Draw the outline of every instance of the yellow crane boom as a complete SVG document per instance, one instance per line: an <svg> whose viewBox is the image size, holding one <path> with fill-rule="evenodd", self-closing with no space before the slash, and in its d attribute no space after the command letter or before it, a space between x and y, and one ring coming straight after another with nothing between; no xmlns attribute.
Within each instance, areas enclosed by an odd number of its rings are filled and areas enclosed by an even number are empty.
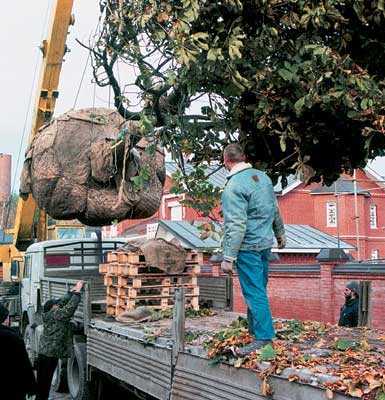
<svg viewBox="0 0 385 400"><path fill-rule="evenodd" d="M66 41L69 25L73 24L74 20L71 16L74 0L55 0L52 17L47 39L43 41L41 48L43 55L41 72L31 129L28 142L30 144L40 128L51 120L55 107L56 100L58 96L58 86L63 60L66 50ZM33 240L33 229L36 206L35 200L30 194L25 201L19 197L17 207L14 228L6 229L8 239L0 245L0 275L5 282L18 281L23 269L23 253ZM53 231L52 227L48 228L47 214L43 210L39 210L39 217L37 231L37 241L47 240L48 230L51 237L56 239L58 232ZM9 243L9 234L13 235L12 243ZM85 227L81 228L85 232Z"/></svg>
<svg viewBox="0 0 385 400"><path fill-rule="evenodd" d="M52 21L47 39L43 41L41 48L43 55L43 61L32 126L29 138L29 144L40 128L51 120L54 111L56 100L58 96L58 84L64 56L66 51L66 41L69 25L73 24L73 19L71 15L74 0L56 0L55 2ZM19 198L17 209L14 229L12 231L14 238L13 244L16 248L24 250L31 242L32 236L33 221L36 207L36 203L31 195L25 201ZM39 218L37 232L37 237L38 241L47 240L47 216L44 210L39 210Z"/></svg>

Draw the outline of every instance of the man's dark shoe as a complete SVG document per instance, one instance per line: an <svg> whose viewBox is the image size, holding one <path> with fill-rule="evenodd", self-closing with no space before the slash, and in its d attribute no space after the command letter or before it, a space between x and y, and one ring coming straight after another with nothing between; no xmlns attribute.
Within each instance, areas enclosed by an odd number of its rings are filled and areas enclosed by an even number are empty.
<svg viewBox="0 0 385 400"><path fill-rule="evenodd" d="M244 357L251 353L263 348L268 345L272 345L272 340L256 340L251 343L243 347L234 349L233 353L234 353L235 356L240 357Z"/></svg>

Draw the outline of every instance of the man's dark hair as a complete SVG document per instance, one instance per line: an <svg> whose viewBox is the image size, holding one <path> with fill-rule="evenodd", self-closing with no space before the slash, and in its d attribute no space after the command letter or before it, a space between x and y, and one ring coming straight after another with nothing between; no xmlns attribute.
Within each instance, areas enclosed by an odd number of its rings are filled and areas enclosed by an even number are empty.
<svg viewBox="0 0 385 400"><path fill-rule="evenodd" d="M244 161L245 154L242 148L239 144L231 144L227 146L226 146L224 150L224 157L225 157L231 162L240 162Z"/></svg>
<svg viewBox="0 0 385 400"><path fill-rule="evenodd" d="M1 324L5 321L9 314L9 312L7 308L1 303L0 304L0 324Z"/></svg>

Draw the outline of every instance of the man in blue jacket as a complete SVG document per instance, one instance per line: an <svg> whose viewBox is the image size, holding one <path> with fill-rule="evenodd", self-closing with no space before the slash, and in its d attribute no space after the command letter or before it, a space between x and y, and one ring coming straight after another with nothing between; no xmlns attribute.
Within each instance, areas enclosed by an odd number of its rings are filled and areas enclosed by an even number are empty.
<svg viewBox="0 0 385 400"><path fill-rule="evenodd" d="M269 344L275 336L273 323L266 288L268 280L268 263L270 252L274 242L273 237L273 230L279 248L285 247L286 241L284 227L277 203L273 186L269 177L263 172L254 168L249 164L245 162L245 155L241 147L237 144L231 144L224 149L224 165L230 171L222 197L222 208L224 219L224 237L223 241L224 257L221 267L224 272L232 272L234 265L236 267L244 298L248 308L249 332L254 335L254 341L246 346L235 350L237 356L244 356Z"/></svg>

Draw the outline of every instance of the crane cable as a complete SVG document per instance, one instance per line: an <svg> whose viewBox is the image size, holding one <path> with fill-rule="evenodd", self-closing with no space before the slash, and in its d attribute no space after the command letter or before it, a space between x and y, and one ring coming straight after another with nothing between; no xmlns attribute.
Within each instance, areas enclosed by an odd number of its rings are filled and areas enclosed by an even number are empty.
<svg viewBox="0 0 385 400"><path fill-rule="evenodd" d="M27 110L24 121L22 135L21 140L19 145L19 149L17 158L16 167L14 174L11 190L11 193L9 197L5 207L3 208L1 221L3 221L4 212L7 208L5 223L4 224L5 229L8 225L11 208L11 200L15 189L16 183L16 177L18 173L21 154L27 126L28 118L30 113L30 109L35 86L38 67L40 63L40 58L39 56L40 52L40 48L38 48L35 65L30 92L27 108ZM43 25L40 37L40 44L43 41L47 26L48 21L49 11L51 7L51 2L48 2L47 6ZM5 230L2 230L2 237L0 242L4 241L5 235Z"/></svg>
<svg viewBox="0 0 385 400"><path fill-rule="evenodd" d="M95 45L96 41L96 36L101 24L101 19L102 15L100 15L98 21L98 23L93 34L92 39L93 39L91 45L89 49L87 58L84 67L78 87L72 109L75 109L77 104L78 99L83 83L86 72L89 62L91 58L91 47L92 49ZM96 94L94 92L94 104L95 102L95 96Z"/></svg>

